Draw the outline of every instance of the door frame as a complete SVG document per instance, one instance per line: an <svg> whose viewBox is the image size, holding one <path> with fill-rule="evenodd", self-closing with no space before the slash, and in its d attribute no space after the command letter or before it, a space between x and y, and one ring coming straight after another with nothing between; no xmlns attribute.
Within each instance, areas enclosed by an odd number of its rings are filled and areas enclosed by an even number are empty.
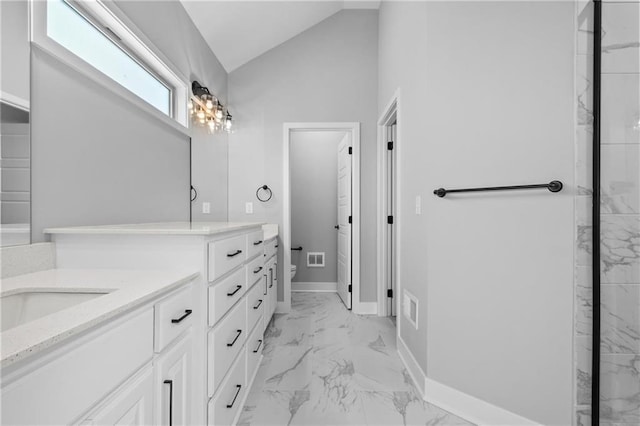
<svg viewBox="0 0 640 426"><path fill-rule="evenodd" d="M399 88L393 95L380 116L378 123L377 158L377 186L378 190L377 215L377 272L378 316L390 316L387 300L385 279L387 272L387 266L385 261L388 241L388 225L386 219L388 204L386 199L388 182L386 156L387 149L386 130L387 126L391 125L394 117L397 123L394 144L395 162L396 166L394 170L395 178L395 218L401 217L401 176L398 172L401 158L401 149L400 102L400 93ZM402 293L401 289L400 244L398 244L401 227L401 220L394 220L395 249L393 253L395 290L394 299L396 310L396 315L400 316L402 312L401 307ZM399 333L400 321L396 321L397 327Z"/></svg>
<svg viewBox="0 0 640 426"><path fill-rule="evenodd" d="M352 246L351 254L352 272L352 312L361 314L362 306L360 300L360 159L360 122L285 122L283 126L283 226L281 239L283 246L283 279L284 301L278 303L278 312L290 312L291 306L291 276L290 272L291 262L291 193L290 170L290 141L292 132L313 131L346 131L351 133L352 137Z"/></svg>

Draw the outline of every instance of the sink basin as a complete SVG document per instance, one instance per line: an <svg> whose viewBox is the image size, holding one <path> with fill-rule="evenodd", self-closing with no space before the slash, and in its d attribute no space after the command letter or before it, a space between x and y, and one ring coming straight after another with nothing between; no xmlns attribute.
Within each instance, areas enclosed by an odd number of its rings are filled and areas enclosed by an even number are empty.
<svg viewBox="0 0 640 426"><path fill-rule="evenodd" d="M107 292L64 292L42 291L24 291L22 292L0 297L0 310L1 314L0 331L4 331L29 322L47 315L54 313L107 294Z"/></svg>

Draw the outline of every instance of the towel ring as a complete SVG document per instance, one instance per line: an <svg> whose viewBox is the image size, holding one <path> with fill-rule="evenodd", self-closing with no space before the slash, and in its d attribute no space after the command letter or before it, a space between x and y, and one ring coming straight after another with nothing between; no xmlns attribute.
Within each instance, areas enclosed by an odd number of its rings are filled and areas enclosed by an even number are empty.
<svg viewBox="0 0 640 426"><path fill-rule="evenodd" d="M262 202L266 202L270 200L272 197L272 191L267 185L263 185L257 189L256 194L257 199ZM260 196L260 192L261 190L266 191L268 194L267 198L261 198Z"/></svg>

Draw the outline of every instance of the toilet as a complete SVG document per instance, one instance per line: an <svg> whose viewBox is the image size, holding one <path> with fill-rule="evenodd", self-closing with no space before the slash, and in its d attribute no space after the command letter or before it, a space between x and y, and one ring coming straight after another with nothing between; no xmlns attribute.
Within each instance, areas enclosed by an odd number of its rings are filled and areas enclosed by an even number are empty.
<svg viewBox="0 0 640 426"><path fill-rule="evenodd" d="M297 266L295 265L291 265L291 279L293 279L294 278L296 274Z"/></svg>

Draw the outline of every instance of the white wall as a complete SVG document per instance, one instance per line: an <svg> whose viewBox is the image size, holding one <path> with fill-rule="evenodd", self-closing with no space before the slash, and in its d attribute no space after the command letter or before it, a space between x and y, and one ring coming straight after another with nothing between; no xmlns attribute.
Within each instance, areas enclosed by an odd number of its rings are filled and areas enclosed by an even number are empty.
<svg viewBox="0 0 640 426"><path fill-rule="evenodd" d="M139 1L123 0L116 4L170 60L191 81L196 80L205 86L226 105L227 101L227 73L195 26L179 1ZM228 134L224 133L210 135L205 128L195 125L192 130L192 183L198 192L198 198L193 204L193 221L227 221ZM210 202L211 214L202 214L202 202ZM232 106L231 113L235 113Z"/></svg>
<svg viewBox="0 0 640 426"><path fill-rule="evenodd" d="M29 65L28 2L24 0L3 0L0 4L0 91L24 100L29 100Z"/></svg>
<svg viewBox="0 0 640 426"><path fill-rule="evenodd" d="M400 215L401 284L420 299L418 331L401 318L401 336L413 353L427 377L544 424L571 424L572 261L573 255L573 91L574 7L572 2L437 2L417 3L382 2L379 24L379 113L397 88L401 89L399 125ZM435 197L432 189L546 182L554 179L563 181L566 189L557 195L544 191ZM414 214L415 195L423 198L422 216Z"/></svg>
<svg viewBox="0 0 640 426"><path fill-rule="evenodd" d="M344 132L322 131L300 131L291 133L290 148L291 214L291 247L302 246L303 250L299 252L292 252L292 264L297 265L297 272L293 282L337 282L337 235L338 231L334 228L338 222L337 205L337 156L338 144L348 135ZM325 267L307 267L307 252L325 252Z"/></svg>
<svg viewBox="0 0 640 426"><path fill-rule="evenodd" d="M361 193L362 229L361 301L376 301L375 276L375 258L376 160L375 141L376 137L377 45L377 11L349 10L340 12L230 73L229 84L230 103L236 110L237 127L229 141L229 221L263 221L277 223L282 228L282 151L284 122L361 122ZM256 189L265 183L273 190L273 199L267 203L259 203L255 197ZM254 202L254 215L245 215L245 204L248 200ZM279 288L279 301L284 296Z"/></svg>
<svg viewBox="0 0 640 426"><path fill-rule="evenodd" d="M190 164L189 137L180 133L76 72L44 52L33 49L32 54L32 233L34 242L43 241L42 229L53 226L160 221L188 220L190 213ZM226 73L195 27L181 4L176 1L123 1L111 5L116 14L157 48L159 52L190 80L197 79L226 101ZM193 148L194 187L201 186L198 202L209 200L215 208L211 219L226 219L226 135L219 138L203 136L203 132L195 130Z"/></svg>

